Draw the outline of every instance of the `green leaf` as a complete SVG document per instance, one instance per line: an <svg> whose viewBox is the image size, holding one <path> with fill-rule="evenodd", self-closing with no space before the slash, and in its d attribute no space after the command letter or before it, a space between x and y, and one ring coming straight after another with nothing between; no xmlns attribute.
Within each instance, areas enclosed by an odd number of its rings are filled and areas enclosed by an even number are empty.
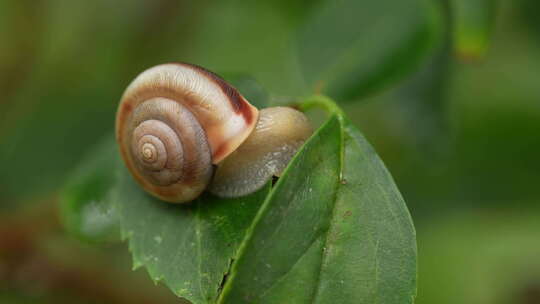
<svg viewBox="0 0 540 304"><path fill-rule="evenodd" d="M352 218L345 227L349 229L351 239L342 241L342 252L347 252L335 260L335 267L327 266L333 273L327 275L328 279L340 276L346 280L353 280L358 273L373 273L372 282L363 287L348 284L350 296L358 295L359 302L402 303L413 303L416 292L416 242L414 226L405 203L390 174L376 153L357 128L349 123L345 123L345 158L343 172L345 182L340 189L340 195L336 204L358 216L356 224ZM329 289L328 296L339 296L338 289ZM366 256L354 258L357 252L365 253ZM361 277L356 276L356 281L360 284Z"/></svg>
<svg viewBox="0 0 540 304"><path fill-rule="evenodd" d="M205 194L188 206L182 205L167 204L146 194L125 171L120 182L118 205L121 218L121 225L123 236L128 239L134 262L134 268L144 265L155 282L162 281L177 295L196 303L214 303L221 288L222 281L227 272L247 229L269 190L269 186L251 195L235 199L221 199Z"/></svg>
<svg viewBox="0 0 540 304"><path fill-rule="evenodd" d="M390 175L379 158L357 129L339 117L333 117L314 135L295 158L266 200L242 246L219 303L412 303L416 292L416 249L415 234L411 219L405 204Z"/></svg>
<svg viewBox="0 0 540 304"><path fill-rule="evenodd" d="M473 60L483 56L488 47L496 12L496 0L451 0L450 2L452 11L454 27L453 36L455 43L455 51L458 56L465 60Z"/></svg>
<svg viewBox="0 0 540 304"><path fill-rule="evenodd" d="M118 214L113 203L117 169L119 161L119 155L113 135L107 137L99 144L89 152L85 159L70 177L60 196L61 219L67 231L81 239L94 242L115 240L119 239Z"/></svg>
<svg viewBox="0 0 540 304"><path fill-rule="evenodd" d="M324 93L336 99L344 101L361 97L379 90L400 79L415 69L426 56L439 32L439 13L431 1L417 0L396 1L392 0L369 1L365 0L346 0L342 1L325 1L312 15L299 32L298 47L298 58L308 84L318 93Z"/></svg>

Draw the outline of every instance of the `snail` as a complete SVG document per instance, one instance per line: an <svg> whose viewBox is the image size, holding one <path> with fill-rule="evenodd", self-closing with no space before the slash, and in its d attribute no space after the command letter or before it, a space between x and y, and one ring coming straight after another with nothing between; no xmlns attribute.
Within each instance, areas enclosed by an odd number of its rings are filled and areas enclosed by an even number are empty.
<svg viewBox="0 0 540 304"><path fill-rule="evenodd" d="M183 63L171 63L155 66L141 73L129 84L122 97L116 114L116 138L123 161L138 184L148 193L166 202L181 203L194 201L205 189L220 197L240 197L256 191L262 187L274 176L279 175L312 131L309 121L303 113L288 107L275 107L259 110L248 102L236 89L214 73L195 65Z"/></svg>

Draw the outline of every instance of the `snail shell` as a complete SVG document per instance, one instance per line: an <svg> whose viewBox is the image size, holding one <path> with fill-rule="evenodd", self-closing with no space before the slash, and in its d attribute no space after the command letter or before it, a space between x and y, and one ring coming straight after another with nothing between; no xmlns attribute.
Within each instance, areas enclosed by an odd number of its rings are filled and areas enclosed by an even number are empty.
<svg viewBox="0 0 540 304"><path fill-rule="evenodd" d="M136 181L149 193L167 202L181 203L192 201L208 187L215 194L225 197L241 196L255 191L264 185L272 175L278 174L287 164L303 141L311 134L311 129L303 114L293 109L280 107L264 109L259 119L259 112L237 90L213 73L195 65L180 63L171 63L157 66L144 71L128 86L121 99L116 118L116 136L122 158ZM210 186L214 171L213 164L217 164L216 177Z"/></svg>
<svg viewBox="0 0 540 304"><path fill-rule="evenodd" d="M173 202L183 202L193 200L207 187L212 175L212 164L220 161L237 148L248 136L256 125L258 114L257 109L249 104L236 90L216 75L197 66L186 64L165 64L148 69L138 76L128 87L124 93L117 112L116 125L116 135L122 157L137 182L147 191L163 200Z"/></svg>

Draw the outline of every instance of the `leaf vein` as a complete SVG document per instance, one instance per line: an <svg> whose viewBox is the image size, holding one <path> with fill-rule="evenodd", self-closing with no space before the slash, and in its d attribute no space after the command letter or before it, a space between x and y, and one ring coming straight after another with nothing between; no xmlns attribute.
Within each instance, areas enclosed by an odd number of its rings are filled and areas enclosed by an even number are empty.
<svg viewBox="0 0 540 304"><path fill-rule="evenodd" d="M332 229L335 217L337 206L337 201L339 193L341 182L340 178L344 177L343 176L344 162L344 131L343 120L339 119L340 140L339 155L339 175L335 185L335 189L332 202L333 202L332 210L330 216L330 220L327 228L325 232L326 236L323 245L323 249L321 255L321 261L313 293L312 299L311 303L316 303L319 294L322 274L324 270L327 257L330 250L327 247L329 235L329 231Z"/></svg>

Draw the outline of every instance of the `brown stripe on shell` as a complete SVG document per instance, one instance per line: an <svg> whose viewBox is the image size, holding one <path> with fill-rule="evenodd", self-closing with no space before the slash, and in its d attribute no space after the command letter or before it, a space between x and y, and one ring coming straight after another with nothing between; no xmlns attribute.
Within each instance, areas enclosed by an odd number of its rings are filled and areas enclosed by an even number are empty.
<svg viewBox="0 0 540 304"><path fill-rule="evenodd" d="M242 115L247 123L247 124L251 124L254 119L252 111L249 109L247 100L239 93L237 89L232 86L228 83L220 76L215 73L204 68L196 65L185 63L174 63L176 64L188 67L198 71L208 78L210 80L219 86L223 93L227 96L230 103L233 108L235 113L238 113Z"/></svg>

